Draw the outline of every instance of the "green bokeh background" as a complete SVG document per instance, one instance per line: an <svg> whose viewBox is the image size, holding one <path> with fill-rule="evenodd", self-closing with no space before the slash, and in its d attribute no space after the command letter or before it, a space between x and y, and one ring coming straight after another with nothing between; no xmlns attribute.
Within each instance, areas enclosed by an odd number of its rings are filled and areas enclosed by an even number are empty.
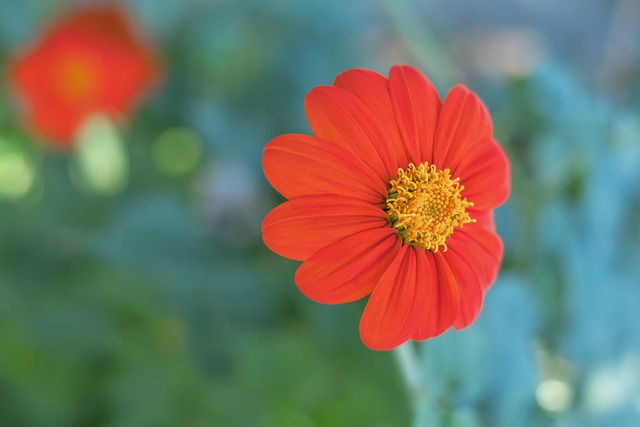
<svg viewBox="0 0 640 427"><path fill-rule="evenodd" d="M0 426L15 427L205 427L514 426L640 426L640 102L640 4L633 0L509 1L436 0L340 1L129 0L124 3L165 58L165 78L115 140L127 167L106 190L80 173L86 155L45 151L24 127L9 81L0 82ZM266 142L280 133L309 133L302 106L305 93L351 67L366 67L385 74L394 63L411 63L429 76L443 96L453 83L462 82L478 93L493 114L495 134L512 159L513 189L509 202L497 211L498 230L505 242L505 259L500 277L488 293L481 317L471 328L419 344L420 381L429 397L415 401L406 390L391 353L369 351L358 340L358 321L364 302L328 307L303 298L293 283L297 263L271 254L261 242L260 223L265 214L282 200L263 179L259 158ZM41 0L0 0L0 64L4 76L10 59L36 37L42 27L73 3Z"/></svg>

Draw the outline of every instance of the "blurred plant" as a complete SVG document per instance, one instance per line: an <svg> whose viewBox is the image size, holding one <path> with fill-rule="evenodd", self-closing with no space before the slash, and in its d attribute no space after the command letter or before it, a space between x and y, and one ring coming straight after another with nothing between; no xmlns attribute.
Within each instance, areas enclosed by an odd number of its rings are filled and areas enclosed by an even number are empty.
<svg viewBox="0 0 640 427"><path fill-rule="evenodd" d="M23 145L14 136L4 135L0 135L0 200L15 201L25 196L31 189L36 179L36 172L33 157Z"/></svg>
<svg viewBox="0 0 640 427"><path fill-rule="evenodd" d="M198 196L198 204L197 208L204 223L208 225L213 234L223 238L230 247L241 247L249 245L255 245L255 237L260 231L260 223L268 209L269 202L262 193L253 170L242 162L231 159L225 162L213 162L205 168L198 178L196 184L196 189Z"/></svg>
<svg viewBox="0 0 640 427"><path fill-rule="evenodd" d="M35 43L29 47L16 58L11 70L11 78L18 94L24 105L27 121L32 131L44 137L51 147L66 148L73 144L73 139L85 120L92 114L101 113L119 121L128 113L141 95L158 77L160 68L156 54L152 48L138 33L136 26L120 7L109 5L88 5L67 12L66 16L51 25Z"/></svg>
<svg viewBox="0 0 640 427"><path fill-rule="evenodd" d="M111 121L103 115L96 114L86 118L76 133L75 144L73 148L73 155L69 164L71 176L78 189L87 193L108 194L114 194L123 189L127 181L128 173L128 160L123 141Z"/></svg>

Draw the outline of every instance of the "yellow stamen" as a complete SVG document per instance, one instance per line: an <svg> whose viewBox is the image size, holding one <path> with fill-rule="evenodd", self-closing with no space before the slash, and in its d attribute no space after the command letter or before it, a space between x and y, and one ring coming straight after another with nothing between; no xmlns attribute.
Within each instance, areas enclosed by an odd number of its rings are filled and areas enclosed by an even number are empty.
<svg viewBox="0 0 640 427"><path fill-rule="evenodd" d="M462 228L464 224L476 221L469 216L466 208L474 205L461 197L464 186L460 185L459 178L451 179L449 168L438 170L434 164L423 163L416 167L412 162L406 169L399 168L395 179L391 180L385 210L389 217L392 227L396 228L403 239L403 244L414 244L431 251L436 252L442 247L447 250L446 240L454 231L456 227Z"/></svg>

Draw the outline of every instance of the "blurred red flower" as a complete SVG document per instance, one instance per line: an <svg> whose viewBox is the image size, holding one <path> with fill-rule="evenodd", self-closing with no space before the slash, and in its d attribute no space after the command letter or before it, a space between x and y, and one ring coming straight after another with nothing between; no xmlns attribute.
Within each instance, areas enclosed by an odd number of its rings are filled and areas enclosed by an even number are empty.
<svg viewBox="0 0 640 427"><path fill-rule="evenodd" d="M502 259L503 245L495 230L492 210L505 201L510 193L510 169L508 160L500 146L492 138L492 123L489 113L477 96L461 85L453 86L443 103L430 82L415 69L407 66L394 66L388 79L372 71L353 69L338 76L333 85L314 88L305 99L306 114L314 136L288 134L277 137L266 145L263 157L263 170L272 186L289 201L273 209L264 220L262 228L264 242L273 251L287 258L304 261L295 274L296 284L304 294L315 301L331 304L350 302L370 295L360 322L360 338L369 348L384 350L393 348L410 339L422 340L439 335L451 327L461 329L472 323L479 314L485 292L496 277Z"/></svg>
<svg viewBox="0 0 640 427"><path fill-rule="evenodd" d="M56 147L67 147L71 145L75 133L86 118L93 113L103 113L116 120L129 112L142 93L159 77L159 62L154 51L137 32L137 27L121 9L112 5L92 5L76 9L55 23L27 50L14 61L11 71L11 77L26 110L28 122L33 131L48 139Z"/></svg>

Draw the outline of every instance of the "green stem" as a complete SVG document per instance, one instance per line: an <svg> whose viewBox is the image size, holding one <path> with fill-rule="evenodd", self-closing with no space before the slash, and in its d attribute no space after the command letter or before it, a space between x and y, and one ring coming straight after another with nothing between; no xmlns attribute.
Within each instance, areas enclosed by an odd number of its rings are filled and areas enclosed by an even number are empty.
<svg viewBox="0 0 640 427"><path fill-rule="evenodd" d="M415 412L420 403L426 399L426 391L423 386L424 382L423 380L421 366L415 346L413 342L409 341L393 350L393 356L403 378L412 407Z"/></svg>

